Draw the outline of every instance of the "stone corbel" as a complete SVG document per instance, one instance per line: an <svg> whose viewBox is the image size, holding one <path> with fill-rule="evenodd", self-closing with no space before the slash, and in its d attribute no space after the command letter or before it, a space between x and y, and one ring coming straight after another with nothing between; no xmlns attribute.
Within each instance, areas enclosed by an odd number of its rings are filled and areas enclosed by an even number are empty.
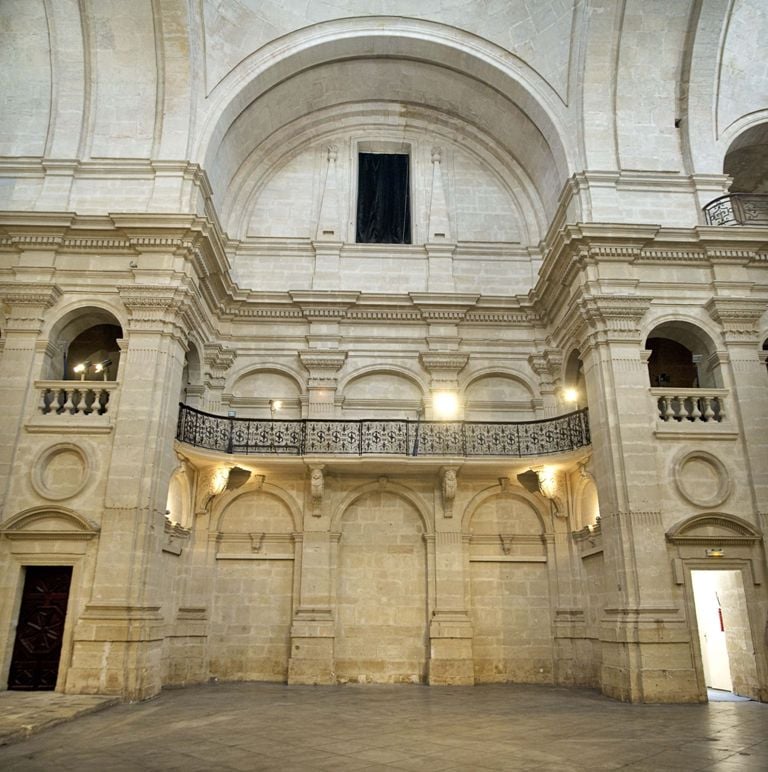
<svg viewBox="0 0 768 772"><path fill-rule="evenodd" d="M251 533L249 534L251 542L251 551L255 553L260 553L262 549L265 535L264 531L259 533Z"/></svg>
<svg viewBox="0 0 768 772"><path fill-rule="evenodd" d="M313 517L321 517L321 506L324 494L324 464L314 464L310 466L310 488L311 510Z"/></svg>
<svg viewBox="0 0 768 772"><path fill-rule="evenodd" d="M453 514L453 506L457 490L457 473L458 467L453 466L441 467L441 488L444 516L446 518L452 518Z"/></svg>

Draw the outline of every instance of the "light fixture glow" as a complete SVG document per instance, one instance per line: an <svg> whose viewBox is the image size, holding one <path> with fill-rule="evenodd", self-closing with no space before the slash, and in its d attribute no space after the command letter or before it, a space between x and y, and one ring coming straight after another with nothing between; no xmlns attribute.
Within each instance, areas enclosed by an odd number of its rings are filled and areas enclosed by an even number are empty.
<svg viewBox="0 0 768 772"><path fill-rule="evenodd" d="M440 419L448 419L455 418L458 412L459 403L457 395L453 392L443 391L445 392L436 392L433 397L433 408L436 417Z"/></svg>
<svg viewBox="0 0 768 772"><path fill-rule="evenodd" d="M551 499L555 497L557 493L557 485L556 470L552 467L545 467L539 471L539 488L544 496Z"/></svg>
<svg viewBox="0 0 768 772"><path fill-rule="evenodd" d="M218 467L212 476L210 489L212 495L217 495L224 491L227 485L230 471L229 467Z"/></svg>
<svg viewBox="0 0 768 772"><path fill-rule="evenodd" d="M573 388L567 388L563 390L562 395L563 399L567 402L577 403L579 398L579 393L577 389Z"/></svg>

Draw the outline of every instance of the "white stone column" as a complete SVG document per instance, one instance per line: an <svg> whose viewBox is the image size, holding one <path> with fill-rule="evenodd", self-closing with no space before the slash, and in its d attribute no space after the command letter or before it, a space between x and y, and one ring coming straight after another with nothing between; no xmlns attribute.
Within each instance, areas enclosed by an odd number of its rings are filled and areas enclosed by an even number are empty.
<svg viewBox="0 0 768 772"><path fill-rule="evenodd" d="M432 167L432 183L428 223L428 235L425 247L428 258L428 292L455 292L455 284L453 272L453 256L457 247L452 236L444 187L441 165L442 156L441 149L436 147L432 151L431 157Z"/></svg>

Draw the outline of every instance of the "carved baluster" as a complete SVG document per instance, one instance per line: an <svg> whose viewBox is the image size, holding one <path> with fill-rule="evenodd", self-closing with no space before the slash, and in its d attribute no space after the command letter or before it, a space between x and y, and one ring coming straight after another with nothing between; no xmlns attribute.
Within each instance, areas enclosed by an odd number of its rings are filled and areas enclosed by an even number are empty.
<svg viewBox="0 0 768 772"><path fill-rule="evenodd" d="M40 408L42 413L46 414L52 411L50 405L53 398L52 393L50 389L42 389L40 395Z"/></svg>
<svg viewBox="0 0 768 772"><path fill-rule="evenodd" d="M717 415L717 420L722 421L726 417L724 401L721 397L715 397L715 403L718 408Z"/></svg>
<svg viewBox="0 0 768 772"><path fill-rule="evenodd" d="M675 412L672 407L672 401L671 397L666 395L662 397L663 404L663 408L662 417L666 422L676 417Z"/></svg>
<svg viewBox="0 0 768 772"><path fill-rule="evenodd" d="M77 412L77 408L80 396L80 392L76 389L72 388L73 389L61 389L64 396L64 400L60 412L73 414Z"/></svg>
<svg viewBox="0 0 768 772"><path fill-rule="evenodd" d="M702 413L699 407L699 398L695 396L690 398L691 404L691 409L689 413L689 420L696 421L701 419Z"/></svg>
<svg viewBox="0 0 768 772"><path fill-rule="evenodd" d="M711 421L716 414L712 408L712 399L708 396L701 397L704 405L703 420L706 421Z"/></svg>

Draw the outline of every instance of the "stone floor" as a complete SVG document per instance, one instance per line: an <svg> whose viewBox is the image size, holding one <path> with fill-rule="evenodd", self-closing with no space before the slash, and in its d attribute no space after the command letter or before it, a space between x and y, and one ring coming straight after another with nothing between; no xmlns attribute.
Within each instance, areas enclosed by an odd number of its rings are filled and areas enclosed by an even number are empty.
<svg viewBox="0 0 768 772"><path fill-rule="evenodd" d="M46 730L26 740L0 748L0 770L20 770L120 772L124 770L253 770L298 771L409 770L421 772L481 772L485 770L646 770L654 772L700 770L755 772L768 770L768 705L751 702L716 702L700 705L661 706L621 704L591 691L550 687L501 685L470 687L372 686L307 687L242 683L203 686L163 692L157 699L139 704L122 704Z"/></svg>

